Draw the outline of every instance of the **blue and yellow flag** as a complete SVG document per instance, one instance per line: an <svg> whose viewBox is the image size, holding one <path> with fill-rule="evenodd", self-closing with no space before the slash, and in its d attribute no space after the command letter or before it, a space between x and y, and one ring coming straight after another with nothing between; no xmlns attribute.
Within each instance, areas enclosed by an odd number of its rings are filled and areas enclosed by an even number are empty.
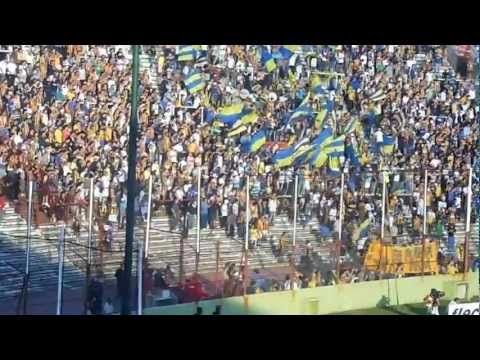
<svg viewBox="0 0 480 360"><path fill-rule="evenodd" d="M194 61L197 59L199 52L200 46L198 45L180 45L179 48L177 55L178 59L178 61Z"/></svg>
<svg viewBox="0 0 480 360"><path fill-rule="evenodd" d="M262 49L261 58L261 62L263 66L265 66L266 69L269 74L277 68L277 66L274 59L270 53L264 49Z"/></svg>
<svg viewBox="0 0 480 360"><path fill-rule="evenodd" d="M192 94L202 90L205 88L206 83L201 73L197 71L193 70L185 79L184 82L190 94Z"/></svg>
<svg viewBox="0 0 480 360"><path fill-rule="evenodd" d="M247 129L247 127L245 125L241 124L238 126L233 127L231 131L227 133L228 137L230 137L236 136L246 131Z"/></svg>
<svg viewBox="0 0 480 360"><path fill-rule="evenodd" d="M313 110L309 104L310 93L307 93L307 94L302 102L297 108L293 110L289 120L293 120L300 117L304 117L309 116L313 114Z"/></svg>
<svg viewBox="0 0 480 360"><path fill-rule="evenodd" d="M235 104L223 107L219 112L217 115L218 120L227 125L230 127L234 125L238 119L239 120L244 115L243 110L244 105L241 103L237 104Z"/></svg>
<svg viewBox="0 0 480 360"><path fill-rule="evenodd" d="M344 132L345 134L349 134L354 132L358 130L359 131L363 130L362 129L362 125L358 117L354 116L345 127Z"/></svg>
<svg viewBox="0 0 480 360"><path fill-rule="evenodd" d="M244 109L242 112L242 116L240 120L244 125L255 123L257 121L258 117L257 112L256 114L255 110L249 109Z"/></svg>
<svg viewBox="0 0 480 360"><path fill-rule="evenodd" d="M394 150L395 141L393 137L394 136L390 136L384 135L383 140L382 147L384 155L385 154L392 154Z"/></svg>
<svg viewBox="0 0 480 360"><path fill-rule="evenodd" d="M315 127L318 129L322 128L324 122L326 118L328 112L327 112L326 108L322 108L317 114L315 118Z"/></svg>
<svg viewBox="0 0 480 360"><path fill-rule="evenodd" d="M328 155L328 163L327 174L331 176L338 176L341 174L340 163L340 157L338 156L334 156Z"/></svg>
<svg viewBox="0 0 480 360"><path fill-rule="evenodd" d="M312 145L323 146L327 144L329 139L333 140L333 131L331 127L328 127L323 130L322 131L317 137L312 140Z"/></svg>
<svg viewBox="0 0 480 360"><path fill-rule="evenodd" d="M300 46L296 45L284 45L280 47L278 51L281 55L283 59L289 59L293 56L295 52L300 50Z"/></svg>
<svg viewBox="0 0 480 360"><path fill-rule="evenodd" d="M319 168L323 166L326 162L328 158L328 156L325 152L321 147L318 147L309 154L306 159L308 163L312 166L316 168Z"/></svg>
<svg viewBox="0 0 480 360"><path fill-rule="evenodd" d="M331 157L337 157L344 156L345 150L345 135L340 135L340 136L330 141L325 147L325 153Z"/></svg>
<svg viewBox="0 0 480 360"><path fill-rule="evenodd" d="M352 235L352 240L356 242L362 238L367 236L368 234L368 228L370 224L370 218L368 218L362 222L354 231Z"/></svg>
<svg viewBox="0 0 480 360"><path fill-rule="evenodd" d="M327 94L327 91L328 83L322 80L318 74L314 74L316 75L313 75L310 82L310 86L313 92L317 95L323 95Z"/></svg>
<svg viewBox="0 0 480 360"><path fill-rule="evenodd" d="M295 152L294 148L295 147L291 146L289 148L283 149L277 151L272 158L273 162L279 167L286 167L291 165L294 159L293 156Z"/></svg>
<svg viewBox="0 0 480 360"><path fill-rule="evenodd" d="M242 151L245 152L250 153L254 153L260 149L266 142L266 135L264 130L260 130L251 136L251 137L250 141L242 146Z"/></svg>

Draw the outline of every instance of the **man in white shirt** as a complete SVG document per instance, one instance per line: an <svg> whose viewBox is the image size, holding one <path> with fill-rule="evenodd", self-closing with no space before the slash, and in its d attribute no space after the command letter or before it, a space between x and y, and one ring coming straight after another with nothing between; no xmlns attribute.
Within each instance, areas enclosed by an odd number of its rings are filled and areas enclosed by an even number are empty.
<svg viewBox="0 0 480 360"><path fill-rule="evenodd" d="M379 127L375 132L374 134L376 142L376 149L377 153L379 153L381 148L381 146L383 143L383 133L381 129Z"/></svg>

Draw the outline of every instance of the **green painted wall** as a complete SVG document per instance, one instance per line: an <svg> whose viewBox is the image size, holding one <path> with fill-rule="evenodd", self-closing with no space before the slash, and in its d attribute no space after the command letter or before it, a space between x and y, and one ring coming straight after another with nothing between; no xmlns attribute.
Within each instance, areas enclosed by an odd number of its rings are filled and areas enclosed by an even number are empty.
<svg viewBox="0 0 480 360"><path fill-rule="evenodd" d="M294 291L273 292L239 297L226 298L222 300L210 300L201 302L200 305L203 309L203 315L211 314L217 304L222 304L222 315L284 315L325 314L376 307L388 298L390 305L397 305L421 302L424 296L433 288L445 291L447 300L458 296L457 291L458 286L462 284L468 284L467 299L479 295L479 275L478 270L476 273L470 272L464 282L463 274L453 275L442 275L375 281L333 286L327 286L310 289L301 289ZM144 310L144 315L193 315L197 306L193 303L151 308Z"/></svg>

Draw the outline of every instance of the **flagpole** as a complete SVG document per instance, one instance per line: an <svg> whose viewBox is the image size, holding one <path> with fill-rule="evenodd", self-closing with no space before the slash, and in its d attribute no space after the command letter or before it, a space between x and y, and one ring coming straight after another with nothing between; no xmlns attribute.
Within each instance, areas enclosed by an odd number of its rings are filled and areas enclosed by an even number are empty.
<svg viewBox="0 0 480 360"><path fill-rule="evenodd" d="M297 216L298 196L298 174L295 174L294 193L294 201L293 228L293 245L295 248L296 242L297 222Z"/></svg>

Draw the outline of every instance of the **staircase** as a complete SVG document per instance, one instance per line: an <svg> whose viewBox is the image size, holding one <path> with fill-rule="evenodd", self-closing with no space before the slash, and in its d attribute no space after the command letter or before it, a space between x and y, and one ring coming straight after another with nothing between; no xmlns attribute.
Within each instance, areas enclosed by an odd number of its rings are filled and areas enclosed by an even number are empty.
<svg viewBox="0 0 480 360"><path fill-rule="evenodd" d="M17 295L21 288L25 263L26 236L27 230L26 221L11 208L7 206L0 216L0 298ZM159 268L169 264L175 273L179 274L182 264L184 274L188 276L195 272L196 254L196 228L190 229L188 238L182 241L181 235L175 231L170 231L170 219L165 215L157 214L152 218L149 248L149 263L152 268ZM30 280L30 291L39 291L56 288L58 263L57 245L60 227L55 225L40 225L32 230ZM223 229L205 230L201 231L200 245L199 272L203 274L216 272L218 256L218 268L221 272L227 262L241 263L244 244L243 240L227 238ZM84 286L87 254L88 233L85 223L79 236L75 236L70 228L66 227L65 240L65 262L64 283L67 288L78 288ZM291 242L293 226L286 215L277 215L270 227L270 239L258 243L258 247L249 251L249 267L263 269L287 264L287 257L277 258L273 252L273 242L275 246L283 232L287 231ZM308 240L313 246L313 256L316 262L331 267L335 260L335 244L332 238L321 241L313 229L319 228L318 219L313 219L307 226L297 225L297 245L295 250L290 246L285 253L294 253L298 263L300 255L305 253L304 249ZM125 240L125 231L115 229L113 235L114 239L111 251L102 252L97 249L92 250L92 275L101 270L106 280L114 278L115 271L123 263ZM479 241L478 222L471 226L470 252L477 255ZM136 242L144 240L145 224L139 219L135 231L135 243L133 248L137 249ZM456 238L458 243L463 244L465 236L465 224L457 224ZM133 259L132 271L135 277L137 256L135 252ZM97 246L98 233L93 233L94 248Z"/></svg>
<svg viewBox="0 0 480 360"><path fill-rule="evenodd" d="M26 222L21 216L16 213L12 207L6 207L0 215L0 298L15 296L20 293L23 281L23 275L25 271L26 260L27 226ZM38 292L46 290L55 289L57 285L58 275L58 253L57 248L58 240L50 241L42 239L40 231L36 229L32 229L30 259L30 275L29 290L32 292ZM82 286L85 280L85 275L69 262L65 260L64 273L64 287L71 288Z"/></svg>

